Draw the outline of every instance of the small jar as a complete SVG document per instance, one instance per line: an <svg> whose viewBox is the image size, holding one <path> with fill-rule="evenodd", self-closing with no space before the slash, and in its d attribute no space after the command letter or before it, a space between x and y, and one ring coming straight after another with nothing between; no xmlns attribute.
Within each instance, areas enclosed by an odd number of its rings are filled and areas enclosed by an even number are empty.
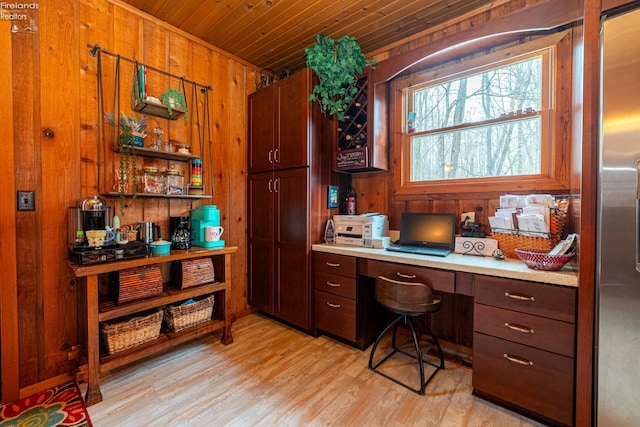
<svg viewBox="0 0 640 427"><path fill-rule="evenodd" d="M184 194L184 177L180 175L179 171L172 165L165 173L164 182L165 195L166 194L180 195Z"/></svg>
<svg viewBox="0 0 640 427"><path fill-rule="evenodd" d="M158 172L157 167L151 166L144 166L142 176L142 187L144 193L157 194L163 194L163 178Z"/></svg>

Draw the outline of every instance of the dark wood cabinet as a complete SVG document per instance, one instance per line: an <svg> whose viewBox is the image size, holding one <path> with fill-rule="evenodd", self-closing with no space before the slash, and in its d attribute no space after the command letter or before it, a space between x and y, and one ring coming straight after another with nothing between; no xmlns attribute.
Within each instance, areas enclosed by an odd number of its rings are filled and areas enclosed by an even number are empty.
<svg viewBox="0 0 640 427"><path fill-rule="evenodd" d="M256 308L281 320L306 330L311 330L313 323L311 275L311 245L320 241L326 221L331 213L326 204L326 189L330 182L330 143L323 138L326 125L316 104L308 101L313 76L310 70L305 69L249 96L250 135L248 192L249 242L249 277L248 292L249 303Z"/></svg>
<svg viewBox="0 0 640 427"><path fill-rule="evenodd" d="M315 307L315 326L317 330L326 332L331 335L345 340L363 350L370 345L381 330L383 317L382 310L375 299L375 288L372 279L364 277L358 278L357 273L356 258L348 256L315 252L313 257L314 271Z"/></svg>
<svg viewBox="0 0 640 427"><path fill-rule="evenodd" d="M576 293L574 288L565 287L515 280L476 275L474 279L475 291L473 358L473 385L478 395L523 409L526 414L541 417L542 421L571 425L573 417Z"/></svg>
<svg viewBox="0 0 640 427"><path fill-rule="evenodd" d="M307 88L311 89L311 70L304 70L256 92L249 97L249 120L250 124L249 167L250 173L304 166L309 165L309 145L305 143L311 137L310 132L316 131L308 126L309 118L309 113L313 106L309 105Z"/></svg>

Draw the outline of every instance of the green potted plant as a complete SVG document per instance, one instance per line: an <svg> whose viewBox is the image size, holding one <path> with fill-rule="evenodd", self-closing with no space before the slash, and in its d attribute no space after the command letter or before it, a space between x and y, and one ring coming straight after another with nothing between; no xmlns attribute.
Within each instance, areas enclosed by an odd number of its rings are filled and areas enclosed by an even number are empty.
<svg viewBox="0 0 640 427"><path fill-rule="evenodd" d="M169 115L172 115L174 108L184 111L185 122L188 122L188 109L185 97L183 93L177 89L173 88L170 88L162 94L161 97L162 102L167 108Z"/></svg>
<svg viewBox="0 0 640 427"><path fill-rule="evenodd" d="M129 187L135 198L136 192L137 168L137 156L135 147L144 147L144 139L147 135L146 131L147 125L147 121L145 115L138 118L134 116L128 117L122 111L119 120L119 146L118 150L119 156L119 169L117 175L117 186L120 197L120 211L124 216L125 202L125 195ZM110 124L115 125L115 118L113 113L105 113L105 120Z"/></svg>
<svg viewBox="0 0 640 427"><path fill-rule="evenodd" d="M376 62L366 60L354 36L344 36L336 41L319 33L316 37L316 44L305 49L306 65L314 71L319 79L319 83L314 87L308 101L318 101L322 111L337 116L340 121L344 120L344 112L357 92L357 76L367 66L375 67Z"/></svg>

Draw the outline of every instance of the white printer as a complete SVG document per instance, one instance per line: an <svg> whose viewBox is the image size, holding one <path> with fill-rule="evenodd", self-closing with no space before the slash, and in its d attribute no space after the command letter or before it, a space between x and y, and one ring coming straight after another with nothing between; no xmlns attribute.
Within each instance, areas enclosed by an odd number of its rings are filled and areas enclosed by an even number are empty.
<svg viewBox="0 0 640 427"><path fill-rule="evenodd" d="M342 244L357 246L384 248L389 245L388 230L388 223L386 215L380 215L376 213L368 213L360 215L334 215L333 219L335 230L335 243Z"/></svg>

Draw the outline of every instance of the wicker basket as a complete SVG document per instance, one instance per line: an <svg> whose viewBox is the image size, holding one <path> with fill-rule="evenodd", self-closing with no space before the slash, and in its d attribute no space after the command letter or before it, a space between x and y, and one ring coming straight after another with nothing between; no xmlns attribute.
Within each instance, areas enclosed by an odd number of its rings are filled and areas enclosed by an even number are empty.
<svg viewBox="0 0 640 427"><path fill-rule="evenodd" d="M506 256L513 258L517 258L516 248L529 248L549 251L555 247L562 239L568 215L569 200L560 200L555 210L550 216L550 233L522 232L518 230L509 230L493 229L491 237L498 241L498 248L502 250Z"/></svg>
<svg viewBox="0 0 640 427"><path fill-rule="evenodd" d="M123 322L111 324L103 324L102 331L108 354L113 354L158 338L162 324L163 314L163 310L158 310L150 314L142 317L136 317Z"/></svg>
<svg viewBox="0 0 640 427"><path fill-rule="evenodd" d="M196 325L210 320L212 316L214 301L215 300L214 295L211 295L206 298L189 304L183 305L170 306L165 308L166 316L166 322L170 329L177 332Z"/></svg>
<svg viewBox="0 0 640 427"><path fill-rule="evenodd" d="M568 262L574 257L575 253L571 253L562 255L549 255L546 250L523 248L517 248L516 251L518 257L531 269L549 271L558 271Z"/></svg>

